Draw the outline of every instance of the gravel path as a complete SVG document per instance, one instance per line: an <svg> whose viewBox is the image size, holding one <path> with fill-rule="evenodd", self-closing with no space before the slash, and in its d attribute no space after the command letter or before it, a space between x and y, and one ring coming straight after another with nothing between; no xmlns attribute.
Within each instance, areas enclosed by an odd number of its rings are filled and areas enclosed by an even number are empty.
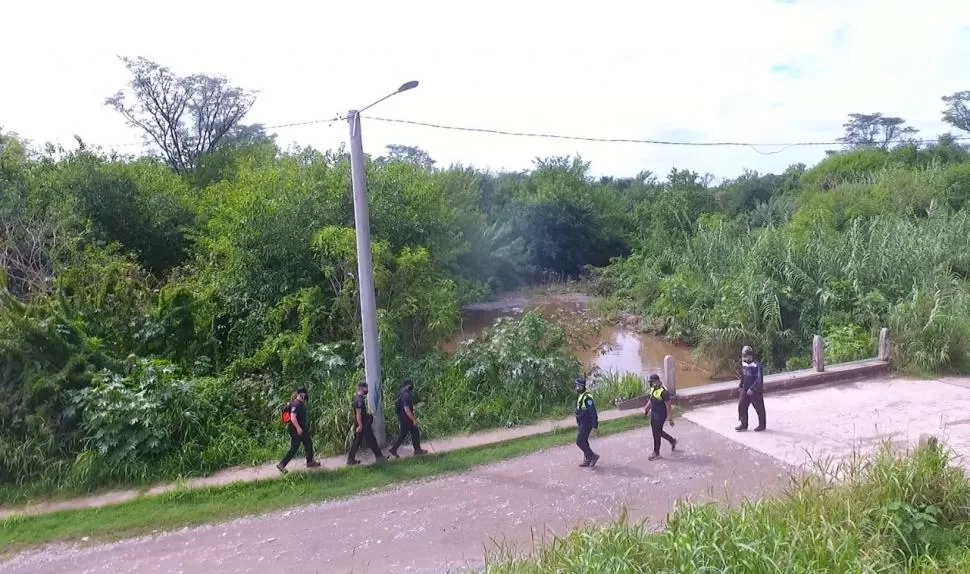
<svg viewBox="0 0 970 574"><path fill-rule="evenodd" d="M65 500L40 502L20 507L0 508L0 520L13 515L35 515L67 510L102 507L124 503L142 496L158 495L181 488L194 489L225 485L238 482L251 482L277 478L281 476L275 466L278 461L273 461L262 465L228 468L204 477L190 479L180 485L175 483L160 484L145 491L133 490L114 491ZM423 447L435 454L498 443L514 439L543 434L559 429L575 427L575 418L571 416L563 419L549 420L533 424L492 430L423 441ZM346 454L320 459L322 466L316 470L305 469L302 451L288 466L289 472L317 472L342 468L346 466ZM600 421L607 421L639 415L640 410L623 410L611 409L600 412ZM365 448L357 457L364 462L373 462L373 455ZM402 457L411 456L412 450L408 443L399 451ZM284 442L284 432L281 428L280 455L284 453L288 442Z"/></svg>

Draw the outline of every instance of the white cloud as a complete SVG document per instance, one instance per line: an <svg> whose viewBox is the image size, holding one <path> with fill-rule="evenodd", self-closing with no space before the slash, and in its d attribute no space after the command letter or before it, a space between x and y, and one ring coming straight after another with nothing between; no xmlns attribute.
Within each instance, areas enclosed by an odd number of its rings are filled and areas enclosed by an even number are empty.
<svg viewBox="0 0 970 574"><path fill-rule="evenodd" d="M21 55L4 58L0 102L0 124L36 141L53 140L69 145L75 132L88 141L105 145L135 141L140 136L101 102L127 80L116 55L147 56L182 73L217 73L262 92L249 120L269 124L323 118L372 101L409 79L419 79L421 87L380 104L374 115L477 127L602 137L658 139L684 133L703 141L738 140L765 142L835 139L847 113L879 111L903 117L929 137L946 130L939 120L942 95L970 87L970 2L963 0L855 0L639 2L519 1L468 2L367 0L352 2L285 1L248 7L241 3L176 0L155 4L103 0L84 2L33 0L4 7L5 44ZM662 174L674 166L731 177L745 167L775 171L797 161L813 162L822 156L823 148L792 148L774 155L760 155L747 148L691 148L507 138L372 122L364 124L365 150L378 154L388 142L422 146L441 164L456 162L494 168L526 169L535 156L581 153L599 174L631 175L646 168ZM280 139L328 149L347 139L345 123L279 129ZM799 73L773 73L772 66L784 66Z"/></svg>

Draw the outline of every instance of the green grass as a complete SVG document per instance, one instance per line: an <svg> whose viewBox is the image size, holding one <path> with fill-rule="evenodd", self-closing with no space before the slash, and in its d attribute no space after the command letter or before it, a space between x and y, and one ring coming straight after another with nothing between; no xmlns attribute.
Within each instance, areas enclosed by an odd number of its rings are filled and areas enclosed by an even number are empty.
<svg viewBox="0 0 970 574"><path fill-rule="evenodd" d="M630 524L624 517L607 526L581 528L523 557L510 547L501 547L487 558L487 574L524 574L608 572L613 574L668 573L820 574L825 573L970 573L970 483L961 469L951 467L944 449L931 445L901 458L887 449L868 460L856 460L833 472L823 472L808 478L795 480L783 497L745 503L732 509L715 504L679 506L668 519L665 531L653 532L644 523Z"/></svg>
<svg viewBox="0 0 970 574"><path fill-rule="evenodd" d="M612 407L614 401L630 399L646 395L648 387L647 382L639 376L632 373L619 373L612 371L607 371L596 378L590 388L599 409L607 409Z"/></svg>
<svg viewBox="0 0 970 574"><path fill-rule="evenodd" d="M275 511L298 505L347 497L372 489L469 469L476 466L512 458L543 449L568 444L574 440L573 430L561 429L550 433L420 458L409 458L379 466L356 467L327 472L293 473L284 478L193 490L182 490L104 508L64 511L39 516L13 517L0 522L0 548L7 552L56 541L72 541L87 537L92 541L103 541ZM638 428L647 423L644 417L632 416L601 423L601 435L610 435Z"/></svg>

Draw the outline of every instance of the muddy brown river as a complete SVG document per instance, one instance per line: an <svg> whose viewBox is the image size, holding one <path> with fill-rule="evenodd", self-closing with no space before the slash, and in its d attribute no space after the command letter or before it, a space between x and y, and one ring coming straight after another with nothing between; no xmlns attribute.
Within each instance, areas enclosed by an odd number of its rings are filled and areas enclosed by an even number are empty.
<svg viewBox="0 0 970 574"><path fill-rule="evenodd" d="M679 346L650 335L633 331L622 326L610 325L592 333L586 341L585 347L573 350L586 368L597 368L605 373L630 373L646 377L652 373L662 374L663 358L670 354L678 363L677 383L678 389L712 382L712 375L707 367L695 359L689 347ZM452 351L459 343L475 338L501 318L519 316L531 310L538 310L547 316L558 314L570 320L583 321L591 315L592 297L575 294L565 295L509 296L496 301L473 304L465 307L459 335L446 347Z"/></svg>

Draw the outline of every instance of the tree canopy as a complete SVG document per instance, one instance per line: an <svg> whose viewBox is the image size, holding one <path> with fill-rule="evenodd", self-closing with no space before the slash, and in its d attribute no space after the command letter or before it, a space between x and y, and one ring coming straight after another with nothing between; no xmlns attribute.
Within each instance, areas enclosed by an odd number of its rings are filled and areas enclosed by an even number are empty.
<svg viewBox="0 0 970 574"><path fill-rule="evenodd" d="M177 173L183 175L192 172L199 158L215 149L228 138L244 139L251 138L252 129L240 124L255 102L255 94L232 85L223 77L195 74L187 76L177 76L168 68L142 57L133 59L122 57L122 61L132 76L127 88L106 99L105 104L122 114L129 124L142 130L146 136L161 152L166 163Z"/></svg>

